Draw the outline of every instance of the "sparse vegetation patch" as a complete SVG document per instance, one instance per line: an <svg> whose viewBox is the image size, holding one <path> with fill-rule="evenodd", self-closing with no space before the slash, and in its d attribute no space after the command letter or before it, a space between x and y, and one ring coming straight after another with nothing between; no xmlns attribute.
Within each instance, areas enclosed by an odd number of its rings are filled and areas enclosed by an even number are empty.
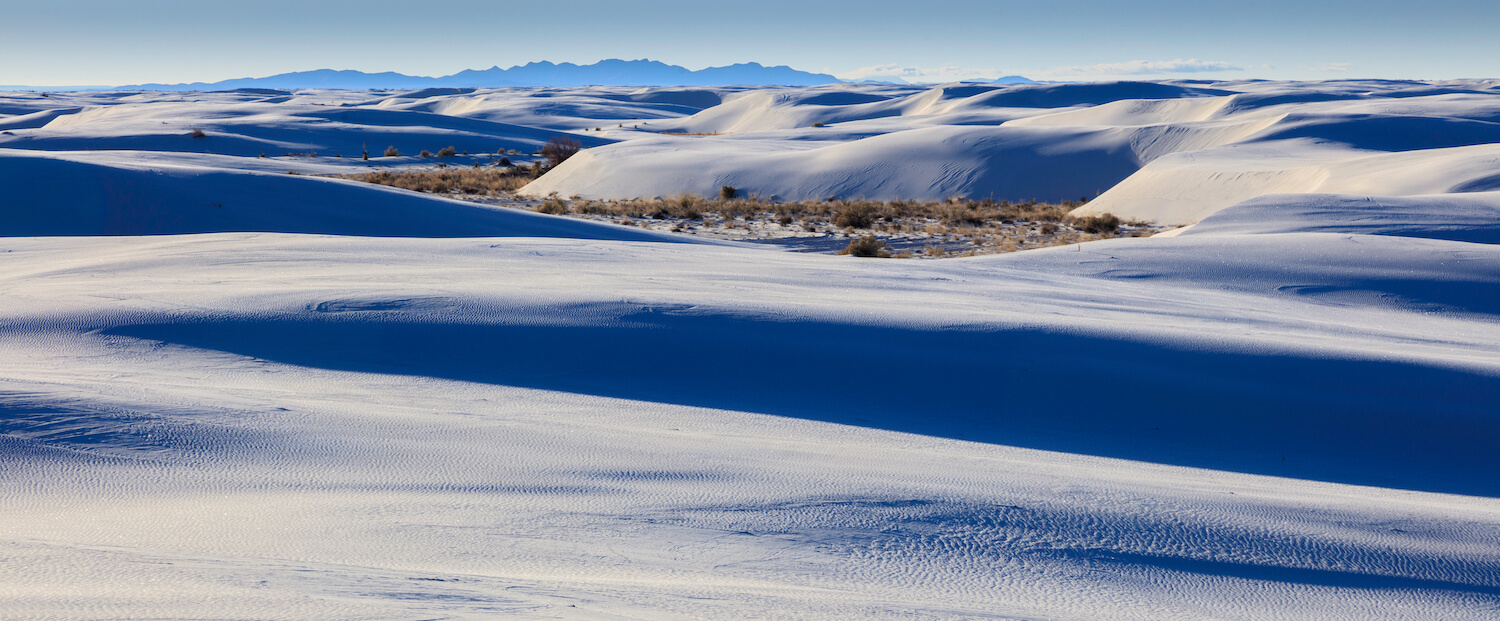
<svg viewBox="0 0 1500 621"><path fill-rule="evenodd" d="M785 202L769 201L730 186L721 186L718 198L687 195L666 198L609 200L551 197L544 199L517 198L513 193L549 169L545 160L528 165L451 167L414 171L386 171L346 176L352 179L468 200L648 228L727 239L776 242L804 250L871 256L942 258L1018 251L1118 237L1144 237L1159 230L1145 223L1123 221L1109 213L1075 219L1068 214L1085 202L1065 201L1057 203L980 200L915 201L825 200Z"/></svg>
<svg viewBox="0 0 1500 621"><path fill-rule="evenodd" d="M346 178L415 191L436 194L452 194L461 197L499 197L520 188L531 180L529 172L519 168L497 168L449 167L444 169L425 171L382 171L364 174L347 175Z"/></svg>

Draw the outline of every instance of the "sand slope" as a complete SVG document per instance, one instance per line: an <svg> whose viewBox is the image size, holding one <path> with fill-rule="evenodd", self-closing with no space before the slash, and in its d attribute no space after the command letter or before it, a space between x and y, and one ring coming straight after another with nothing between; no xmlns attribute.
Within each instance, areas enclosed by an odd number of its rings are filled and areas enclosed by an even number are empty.
<svg viewBox="0 0 1500 621"><path fill-rule="evenodd" d="M0 608L8 617L62 619L744 619L998 618L1161 619L1491 619L1500 611L1500 415L1500 194L1492 185L1494 144L1465 144L1491 122L1487 83L1248 83L909 88L464 90L418 93L265 92L0 96L0 213ZM726 244L464 203L314 175L432 164L404 157L385 162L194 151L161 125L206 123L240 139L342 145L345 122L401 140L523 138L615 119L584 152L530 186L532 192L650 195L736 186L784 197L1105 192L1084 208L1198 223L1174 237L1127 238L1004 255L944 260L868 260ZM681 128L711 118L765 127L718 136L665 136L621 124L646 108ZM555 126L496 120L543 119L548 97L573 105ZM850 118L813 129L783 119Z"/></svg>

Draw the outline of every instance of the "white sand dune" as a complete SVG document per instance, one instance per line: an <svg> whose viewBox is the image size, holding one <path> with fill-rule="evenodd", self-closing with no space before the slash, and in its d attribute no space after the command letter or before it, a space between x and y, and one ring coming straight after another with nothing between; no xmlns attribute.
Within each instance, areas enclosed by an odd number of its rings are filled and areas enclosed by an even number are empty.
<svg viewBox="0 0 1500 621"><path fill-rule="evenodd" d="M156 100L89 106L80 109L38 112L22 117L0 118L0 126L19 125L0 135L0 148L67 151L98 150L131 150L172 151L243 156L279 156L288 153L316 153L326 157L360 158L364 150L378 158L390 145L409 156L424 150L435 152L450 146L461 152L486 153L512 149L530 153L555 135L570 135L560 130L518 126L484 120L412 111L387 110L377 107L345 107L337 100L310 94L301 102L283 97L265 97L237 92L209 94L199 101L164 95ZM598 146L612 141L587 135L571 136L587 146ZM47 115L56 115L41 126L32 127ZM201 130L206 136L195 139L193 129Z"/></svg>
<svg viewBox="0 0 1500 621"><path fill-rule="evenodd" d="M489 89L409 93L269 92L0 95L0 202L0 617L61 619L715 619L719 618L1492 619L1500 610L1500 321L1500 200L1493 144L1474 144L1490 121L1488 83L1349 82L742 89ZM529 192L618 196L714 193L725 183L769 196L1093 196L1083 209L1197 224L1175 237L1127 238L963 260L885 261L785 252L494 208L316 176L423 162L251 156L255 141L339 147L375 130L402 145L454 140L537 140L592 121L591 147L529 186ZM758 127L720 136L665 136L619 124L650 109L652 131L720 121ZM790 125L820 118L850 118L819 128ZM194 141L179 131L200 124L211 137ZM544 100L565 102L549 126Z"/></svg>
<svg viewBox="0 0 1500 621"><path fill-rule="evenodd" d="M1178 154L1156 160L1076 212L1080 214L1112 213L1124 217L1176 224L1192 223L1241 201L1269 194L1288 193L1328 193L1402 195L1478 192L1500 189L1500 145L1494 144L1385 153L1351 149L1338 145L1298 139Z"/></svg>
<svg viewBox="0 0 1500 621"><path fill-rule="evenodd" d="M587 89L486 89L437 89L426 91L397 93L372 102L378 109L424 111L438 114L559 130L587 130L603 126L634 125L643 120L672 119L693 114L719 105L726 94L732 94L742 89L662 88L636 89L598 87ZM449 92L456 90L472 91L467 93Z"/></svg>
<svg viewBox="0 0 1500 621"><path fill-rule="evenodd" d="M763 196L795 201L839 197L943 199L957 194L1001 198L1021 195L1055 201L1094 196L1129 176L1137 167L1137 159L1126 143L1128 139L1115 130L1038 131L1030 128L984 127L932 127L892 133L843 144L766 147L764 140L715 141L679 137L625 142L617 149L589 149L523 189L525 194L597 197L627 196L714 195L724 184ZM780 193L766 193L764 188L778 188L791 177L799 184Z"/></svg>
<svg viewBox="0 0 1500 621"><path fill-rule="evenodd" d="M1269 193L1308 192L1418 194L1493 190L1492 144L1500 143L1500 97L1479 82L1444 85L1362 81L1301 84L1248 82L1201 86L1131 83L1005 86L953 85L927 90L885 86L750 91L729 96L725 103L683 118L658 122L653 130L727 134L666 140L629 140L589 151L587 162L561 168L526 191L539 195L625 197L704 193L727 183L761 196L795 199L836 197L885 199L952 197L1055 200L1100 197L1079 214L1110 212L1123 217L1172 224L1187 224L1242 200ZM957 143L959 149L933 151L934 143ZM765 142L790 143L800 148L765 148ZM1057 144L1055 151L1035 149L1036 144Z"/></svg>

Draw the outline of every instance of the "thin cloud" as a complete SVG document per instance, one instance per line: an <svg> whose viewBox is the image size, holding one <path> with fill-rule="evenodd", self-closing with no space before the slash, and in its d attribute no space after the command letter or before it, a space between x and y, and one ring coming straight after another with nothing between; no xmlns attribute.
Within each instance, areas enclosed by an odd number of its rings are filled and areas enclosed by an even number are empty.
<svg viewBox="0 0 1500 621"><path fill-rule="evenodd" d="M1000 70L989 68L970 68L950 66L931 68L887 64L860 68L852 71L834 74L840 79L856 81L861 80L875 80L897 78L910 82L933 83L951 82L972 79L992 79L1004 75Z"/></svg>
<svg viewBox="0 0 1500 621"><path fill-rule="evenodd" d="M1168 61L1146 61L1142 60L1084 66L1063 67L1046 72L1052 75L1144 75L1238 71L1244 71L1243 67L1224 62L1212 61L1203 61L1196 59L1176 59Z"/></svg>

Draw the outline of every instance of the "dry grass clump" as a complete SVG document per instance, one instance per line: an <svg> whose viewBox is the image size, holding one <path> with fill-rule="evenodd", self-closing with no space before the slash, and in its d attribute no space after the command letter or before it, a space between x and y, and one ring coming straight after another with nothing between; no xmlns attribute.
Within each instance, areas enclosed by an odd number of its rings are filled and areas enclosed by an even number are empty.
<svg viewBox="0 0 1500 621"><path fill-rule="evenodd" d="M887 249L887 243L874 236L863 236L853 241L846 247L838 252L839 255L852 255L857 257L878 258L890 258L891 254Z"/></svg>
<svg viewBox="0 0 1500 621"><path fill-rule="evenodd" d="M1077 220L1076 227L1086 232L1098 234L1103 233L1112 233L1118 229L1121 223L1120 219L1112 214L1106 213L1087 217Z"/></svg>
<svg viewBox="0 0 1500 621"><path fill-rule="evenodd" d="M384 171L344 176L346 178L426 193L497 197L516 190L528 183L532 178L528 168L469 168L453 167L430 171Z"/></svg>
<svg viewBox="0 0 1500 621"><path fill-rule="evenodd" d="M877 220L890 218L892 210L887 204L863 202L845 203L834 209L834 225L838 227L860 229L870 228Z"/></svg>

